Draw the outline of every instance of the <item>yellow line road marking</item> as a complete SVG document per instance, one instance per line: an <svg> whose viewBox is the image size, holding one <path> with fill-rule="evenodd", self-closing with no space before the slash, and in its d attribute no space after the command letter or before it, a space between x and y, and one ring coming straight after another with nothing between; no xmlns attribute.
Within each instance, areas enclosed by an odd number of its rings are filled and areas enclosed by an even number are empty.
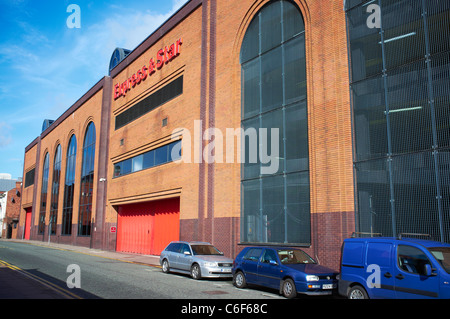
<svg viewBox="0 0 450 319"><path fill-rule="evenodd" d="M63 288L59 287L59 286L26 271L18 267L8 263L6 261L0 260L0 264L13 270L17 271L31 279L35 280L47 287L59 293L65 297L71 299L82 299L81 297Z"/></svg>

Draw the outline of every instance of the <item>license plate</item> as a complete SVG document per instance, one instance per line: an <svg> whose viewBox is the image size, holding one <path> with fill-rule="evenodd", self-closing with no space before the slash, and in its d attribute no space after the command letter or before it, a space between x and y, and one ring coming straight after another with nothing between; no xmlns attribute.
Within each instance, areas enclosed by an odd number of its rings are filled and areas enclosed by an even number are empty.
<svg viewBox="0 0 450 319"><path fill-rule="evenodd" d="M221 269L221 272L230 273L231 273L231 269Z"/></svg>
<svg viewBox="0 0 450 319"><path fill-rule="evenodd" d="M322 287L322 289L332 289L333 288L333 284L324 284Z"/></svg>

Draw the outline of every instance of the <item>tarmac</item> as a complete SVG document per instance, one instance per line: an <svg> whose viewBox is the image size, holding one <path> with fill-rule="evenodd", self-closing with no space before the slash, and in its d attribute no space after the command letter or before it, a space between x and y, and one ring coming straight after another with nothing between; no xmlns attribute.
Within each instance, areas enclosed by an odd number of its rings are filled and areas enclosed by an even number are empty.
<svg viewBox="0 0 450 319"><path fill-rule="evenodd" d="M0 261L0 299L76 299L76 296L59 289L52 284L25 272L15 266L10 264L5 261ZM19 243L49 248L74 252L103 258L116 260L131 263L146 265L156 267L160 267L159 262L159 256L133 254L101 250L84 247L47 242L28 240L6 239L0 239L0 243L3 241Z"/></svg>

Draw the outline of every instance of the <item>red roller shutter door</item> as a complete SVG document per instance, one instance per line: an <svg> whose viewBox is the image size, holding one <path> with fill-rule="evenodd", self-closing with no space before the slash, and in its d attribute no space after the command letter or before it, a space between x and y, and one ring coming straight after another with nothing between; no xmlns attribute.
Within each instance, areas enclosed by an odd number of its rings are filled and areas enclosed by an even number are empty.
<svg viewBox="0 0 450 319"><path fill-rule="evenodd" d="M179 240L179 198L126 205L119 206L117 234L117 251L141 254L159 255L170 241Z"/></svg>

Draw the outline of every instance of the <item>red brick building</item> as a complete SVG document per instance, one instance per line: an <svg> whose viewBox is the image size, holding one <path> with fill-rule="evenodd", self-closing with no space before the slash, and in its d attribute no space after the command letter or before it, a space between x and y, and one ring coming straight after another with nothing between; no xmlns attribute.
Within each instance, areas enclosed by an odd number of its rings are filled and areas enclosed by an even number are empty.
<svg viewBox="0 0 450 319"><path fill-rule="evenodd" d="M16 182L16 187L6 192L6 204L5 215L3 219L3 223L0 227L3 229L2 234L2 238L17 238L18 230L19 217L21 208L21 201L22 183L19 181Z"/></svg>
<svg viewBox="0 0 450 319"><path fill-rule="evenodd" d="M292 1L244 0L239 1L191 0L131 52L117 51L118 61L112 60L110 74L102 79L25 148L24 181L18 237L63 243L105 249L157 255L171 239L210 241L228 256L235 257L243 245L264 244L301 246L324 264L337 267L342 240L355 230L355 211L352 151L352 121L350 109L346 22L342 1ZM261 143L244 142L232 133L240 129L270 129L268 137L279 142L277 151L270 147L270 162L259 156L254 162L248 157L252 150L261 155ZM238 155L238 150L248 155L243 161ZM267 173L270 164L274 164L276 170ZM264 134L255 136L261 142Z"/></svg>

